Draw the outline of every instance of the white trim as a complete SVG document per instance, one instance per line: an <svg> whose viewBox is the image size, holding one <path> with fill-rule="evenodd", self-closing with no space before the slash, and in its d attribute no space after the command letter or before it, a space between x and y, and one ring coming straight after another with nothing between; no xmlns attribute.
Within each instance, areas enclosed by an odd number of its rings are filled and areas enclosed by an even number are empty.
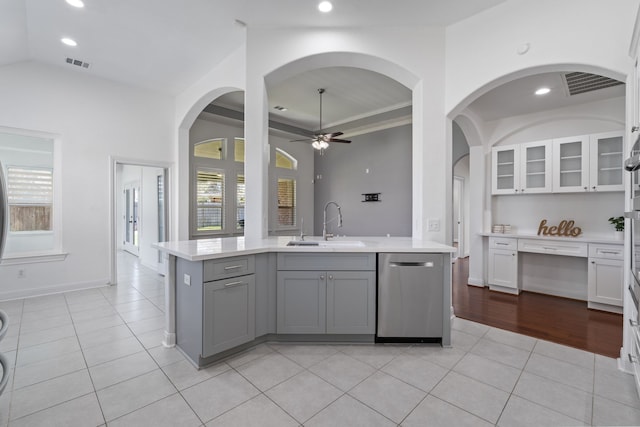
<svg viewBox="0 0 640 427"><path fill-rule="evenodd" d="M480 287L484 287L485 285L484 280L475 278L469 277L467 283L469 285Z"/></svg>
<svg viewBox="0 0 640 427"><path fill-rule="evenodd" d="M66 252L54 252L50 253L34 253L30 254L26 253L22 253L15 255L8 255L4 256L0 262L0 265L6 266L7 265L30 264L36 263L53 262L64 261L69 253Z"/></svg>
<svg viewBox="0 0 640 427"><path fill-rule="evenodd" d="M18 299L62 293L72 291L105 287L110 286L106 277L104 279L86 282L82 282L62 284L46 287L41 287L29 289L5 292L0 292L0 300L4 301Z"/></svg>
<svg viewBox="0 0 640 427"><path fill-rule="evenodd" d="M109 156L109 217L108 221L109 237L109 248L108 257L110 276L110 280L106 283L113 284L117 284L117 251L118 247L117 242L117 197L119 197L117 186L117 168L118 164L127 165L133 165L147 167L161 168L165 170L165 180L164 184L165 198L165 207L166 213L165 217L166 227L165 237L168 242L172 237L171 229L172 221L172 200L170 196L173 163L165 162L158 162L114 156Z"/></svg>

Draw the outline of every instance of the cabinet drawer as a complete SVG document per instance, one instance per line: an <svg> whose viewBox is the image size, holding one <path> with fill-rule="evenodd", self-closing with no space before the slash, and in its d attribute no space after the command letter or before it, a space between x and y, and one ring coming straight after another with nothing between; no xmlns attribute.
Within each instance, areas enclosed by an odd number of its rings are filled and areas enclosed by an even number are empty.
<svg viewBox="0 0 640 427"><path fill-rule="evenodd" d="M557 255L581 257L588 257L588 244L581 242L559 241L540 240L532 239L518 239L518 251L525 252L539 253Z"/></svg>
<svg viewBox="0 0 640 427"><path fill-rule="evenodd" d="M589 244L589 257L597 258L612 259L616 259L623 260L623 252L624 248L623 245L597 244Z"/></svg>
<svg viewBox="0 0 640 427"><path fill-rule="evenodd" d="M376 259L375 254L371 253L278 253L277 262L277 269L281 271L302 270L335 270L344 271L348 270L361 271L376 270Z"/></svg>
<svg viewBox="0 0 640 427"><path fill-rule="evenodd" d="M518 250L518 239L514 238L490 237L489 240L489 249L499 249Z"/></svg>
<svg viewBox="0 0 640 427"><path fill-rule="evenodd" d="M204 282L255 273L255 259L253 255L244 256L204 261Z"/></svg>

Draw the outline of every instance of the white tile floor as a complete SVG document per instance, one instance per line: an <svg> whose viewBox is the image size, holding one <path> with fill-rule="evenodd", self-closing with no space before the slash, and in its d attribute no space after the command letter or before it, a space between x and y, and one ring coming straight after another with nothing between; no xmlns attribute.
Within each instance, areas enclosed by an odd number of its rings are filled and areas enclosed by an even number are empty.
<svg viewBox="0 0 640 427"><path fill-rule="evenodd" d="M616 370L616 360L458 319L454 321L453 348L443 349L437 346L264 344L201 371L194 369L177 350L160 346L163 326L163 287L161 277L138 265L134 257L123 253L119 257L119 286L0 303L11 317L11 327L0 348L14 363L10 384L0 399L0 425L21 426L297 426L426 426L473 426L640 425L640 403L630 376Z"/></svg>

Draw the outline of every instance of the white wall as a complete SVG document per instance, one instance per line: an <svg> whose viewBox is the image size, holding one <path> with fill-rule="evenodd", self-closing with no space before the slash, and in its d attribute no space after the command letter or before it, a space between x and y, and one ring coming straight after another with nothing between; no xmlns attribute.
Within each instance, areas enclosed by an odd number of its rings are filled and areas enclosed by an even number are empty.
<svg viewBox="0 0 640 427"><path fill-rule="evenodd" d="M538 0L533 2L526 0L510 0L446 28L446 100L445 111L454 116L479 95L507 81L520 76L536 74L546 69L550 71L560 65L567 71L607 71L608 77L616 77L623 81L632 64L628 51L638 6L638 0L621 0L604 2L600 0ZM516 50L525 43L529 44L529 51L522 56Z"/></svg>
<svg viewBox="0 0 640 427"><path fill-rule="evenodd" d="M172 134L173 102L170 97L88 76L79 72L28 62L0 67L0 126L39 131L60 135L62 163L61 171L62 209L62 249L69 254L64 261L21 265L0 265L0 299L53 292L68 289L103 285L109 282L110 237L109 216L109 156L114 156L163 162L170 162L173 158ZM18 279L17 269L24 269L26 278Z"/></svg>

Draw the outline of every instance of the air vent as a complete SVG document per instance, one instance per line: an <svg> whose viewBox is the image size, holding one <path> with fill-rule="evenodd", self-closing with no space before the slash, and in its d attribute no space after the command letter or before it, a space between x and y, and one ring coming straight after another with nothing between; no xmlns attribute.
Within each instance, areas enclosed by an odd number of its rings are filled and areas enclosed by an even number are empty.
<svg viewBox="0 0 640 427"><path fill-rule="evenodd" d="M578 72L564 73L564 79L566 83L570 96L615 86L623 84L623 82L613 79L593 74Z"/></svg>
<svg viewBox="0 0 640 427"><path fill-rule="evenodd" d="M90 65L89 63L81 61L81 60L70 58L67 57L66 59L66 63L73 65L78 66L82 68L88 69Z"/></svg>
<svg viewBox="0 0 640 427"><path fill-rule="evenodd" d="M277 105L273 107L275 110L282 111L282 112L287 111L287 108L279 105Z"/></svg>

